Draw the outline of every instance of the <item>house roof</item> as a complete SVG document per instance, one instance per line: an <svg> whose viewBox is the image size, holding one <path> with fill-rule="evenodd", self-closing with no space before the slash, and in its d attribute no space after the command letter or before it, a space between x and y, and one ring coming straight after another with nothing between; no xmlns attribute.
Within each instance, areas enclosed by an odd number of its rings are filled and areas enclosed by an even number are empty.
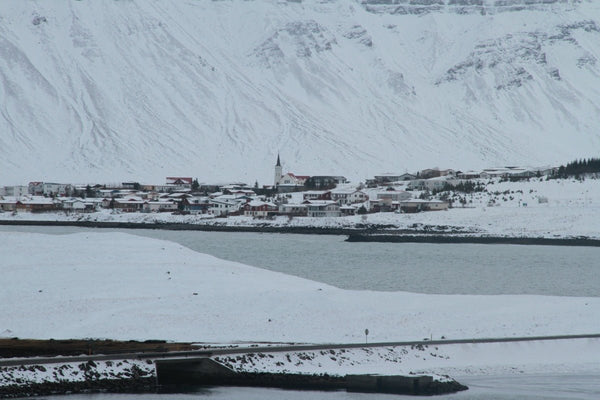
<svg viewBox="0 0 600 400"><path fill-rule="evenodd" d="M166 177L166 183L169 184L192 184L193 179L190 177Z"/></svg>
<svg viewBox="0 0 600 400"><path fill-rule="evenodd" d="M322 191L316 190L309 190L311 191L306 191L302 192L303 194L318 195L322 195L332 192L329 190L320 190Z"/></svg>
<svg viewBox="0 0 600 400"><path fill-rule="evenodd" d="M253 207L261 207L265 205L269 207L277 207L276 205L270 202L267 202L259 200L254 200L250 202L249 201L248 206Z"/></svg>
<svg viewBox="0 0 600 400"><path fill-rule="evenodd" d="M400 204L420 203L421 204L431 204L435 203L438 204L442 203L446 203L446 202L439 200L434 199L432 200L419 199L417 198L418 199L413 199L401 201L397 202Z"/></svg>
<svg viewBox="0 0 600 400"><path fill-rule="evenodd" d="M308 200L304 202L304 204L311 205L320 206L324 206L334 204L339 204L335 201L329 200Z"/></svg>

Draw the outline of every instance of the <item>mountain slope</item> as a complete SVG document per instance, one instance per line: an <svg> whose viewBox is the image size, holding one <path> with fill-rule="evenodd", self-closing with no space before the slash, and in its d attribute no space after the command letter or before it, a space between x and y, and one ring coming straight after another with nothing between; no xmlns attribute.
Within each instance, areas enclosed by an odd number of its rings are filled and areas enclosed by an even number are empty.
<svg viewBox="0 0 600 400"><path fill-rule="evenodd" d="M343 174L354 179L385 171L400 171L429 167L475 168L500 164L548 164L597 154L600 148L600 3L589 1L516 0L262 1L72 1L52 3L36 1L2 3L0 15L0 184L23 183L29 180L116 181L128 179L161 182L164 176L184 174L208 181L239 179L271 184L273 165L279 151L286 169L300 174Z"/></svg>

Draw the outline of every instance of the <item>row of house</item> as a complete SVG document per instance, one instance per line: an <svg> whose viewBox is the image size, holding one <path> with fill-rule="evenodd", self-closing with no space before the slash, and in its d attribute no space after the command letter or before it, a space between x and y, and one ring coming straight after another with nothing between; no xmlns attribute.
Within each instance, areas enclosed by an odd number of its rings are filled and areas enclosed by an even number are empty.
<svg viewBox="0 0 600 400"><path fill-rule="evenodd" d="M418 182L413 185L416 188L426 188L430 190L436 188L440 188L438 182L447 182L452 183L466 180L479 179L502 178L529 178L539 176L547 176L557 171L559 167L542 166L544 167L525 167L510 166L506 167L487 168L480 171L459 171L451 169L443 169L435 168L422 170L414 174L408 173L399 174L389 173L374 176L372 179L367 179L366 183L368 187L374 187L388 185L392 183L403 182ZM426 182L433 182L431 184Z"/></svg>
<svg viewBox="0 0 600 400"><path fill-rule="evenodd" d="M355 188L346 187L321 190L306 190L300 193L301 199L289 193L272 198L257 195L256 188L250 188L243 184L217 185L201 185L190 177L167 177L165 185L142 185L136 182L124 182L118 185L100 186L62 184L47 182L31 182L26 186L5 187L0 189L0 211L25 211L38 212L60 210L68 212L90 212L102 209L110 209L122 212L174 212L194 214L206 214L218 217L233 215L244 215L260 218L270 217L276 215L322 217L334 217L362 212L402 211L403 207L408 211L411 207L406 201L411 200L411 194L401 190L386 190L375 193L366 192ZM275 174L279 185L290 185L295 186L306 183L310 178L312 187L332 187L347 181L342 176L298 176L290 173L281 175L281 166L278 158ZM428 208L421 203L417 209L438 209L434 206ZM266 193L278 192L285 193L288 190L271 190ZM296 187L294 193L300 188Z"/></svg>

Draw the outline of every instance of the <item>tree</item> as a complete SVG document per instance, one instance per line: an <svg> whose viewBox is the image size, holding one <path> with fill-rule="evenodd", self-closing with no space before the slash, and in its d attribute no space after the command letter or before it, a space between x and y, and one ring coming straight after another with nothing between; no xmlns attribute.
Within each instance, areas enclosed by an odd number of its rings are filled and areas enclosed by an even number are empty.
<svg viewBox="0 0 600 400"><path fill-rule="evenodd" d="M200 187L199 183L197 179L194 179L192 182L191 187L192 191L198 191Z"/></svg>
<svg viewBox="0 0 600 400"><path fill-rule="evenodd" d="M362 205L359 209L358 207L357 214L361 215L364 215L368 213L368 212L364 205Z"/></svg>
<svg viewBox="0 0 600 400"><path fill-rule="evenodd" d="M95 193L92 189L90 185L88 184L85 189L85 197L87 198L91 198L95 197Z"/></svg>

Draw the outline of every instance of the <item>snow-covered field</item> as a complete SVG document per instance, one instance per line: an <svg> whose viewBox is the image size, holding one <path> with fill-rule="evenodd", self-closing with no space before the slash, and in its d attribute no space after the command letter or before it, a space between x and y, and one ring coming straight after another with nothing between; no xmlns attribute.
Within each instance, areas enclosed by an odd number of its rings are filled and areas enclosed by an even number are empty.
<svg viewBox="0 0 600 400"><path fill-rule="evenodd" d="M600 298L525 296L427 295L399 292L350 291L303 279L227 261L198 253L174 243L114 232L86 233L59 236L16 232L0 232L0 274L3 284L0 293L0 336L35 338L72 338L151 339L223 343L240 342L363 342L365 328L370 330L369 341L398 341L429 337L462 338L594 333L600 325ZM347 353L319 354L302 362L284 362L278 365L285 355L257 359L244 367L260 370L297 370L303 372L392 372L475 373L563 371L600 371L600 339L548 342L432 346L424 349L406 349L352 350Z"/></svg>
<svg viewBox="0 0 600 400"><path fill-rule="evenodd" d="M512 182L486 181L486 191L470 194L457 194L466 199L465 207L456 201L453 208L447 211L412 214L378 213L361 216L354 216L335 218L317 218L299 217L291 220L286 217L278 217L273 220L255 219L243 216L225 218L211 218L204 215L174 215L170 213L118 213L108 210L87 214L43 213L0 213L1 220L82 221L148 223L169 223L214 224L233 226L258 226L299 227L303 226L318 227L351 228L359 224L389 225L399 229L420 229L425 225L439 228L485 235L540 237L569 237L586 236L592 238L600 238L600 179L573 180L545 180L536 178L530 181ZM376 191L368 191L371 196L376 196Z"/></svg>

